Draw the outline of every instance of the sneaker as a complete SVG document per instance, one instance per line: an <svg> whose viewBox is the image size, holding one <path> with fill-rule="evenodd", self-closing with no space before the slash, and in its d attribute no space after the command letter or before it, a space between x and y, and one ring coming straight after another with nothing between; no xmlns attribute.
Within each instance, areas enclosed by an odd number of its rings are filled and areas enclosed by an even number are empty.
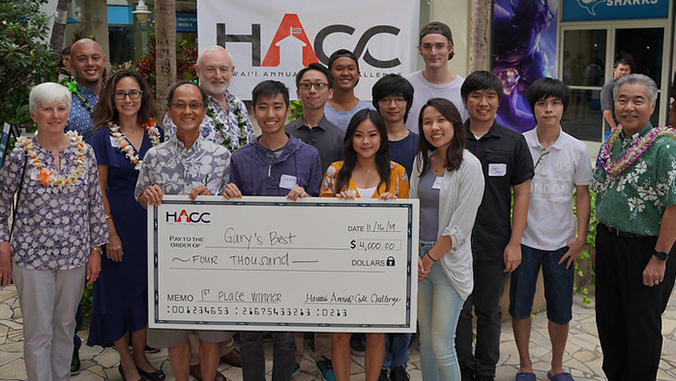
<svg viewBox="0 0 676 381"><path fill-rule="evenodd" d="M70 372L71 376L73 376L79 374L81 370L81 363L80 361L78 349L74 349L73 352L71 364L70 368Z"/></svg>
<svg viewBox="0 0 676 381"><path fill-rule="evenodd" d="M323 356L323 360L317 361L316 365L322 375L324 381L336 381L336 379L331 360Z"/></svg>
<svg viewBox="0 0 676 381"><path fill-rule="evenodd" d="M388 381L388 370L383 368L382 370L381 368L380 374L378 380L379 381Z"/></svg>
<svg viewBox="0 0 676 381"><path fill-rule="evenodd" d="M293 370L292 374L296 374L300 369L300 364L295 362L294 363Z"/></svg>
<svg viewBox="0 0 676 381"><path fill-rule="evenodd" d="M409 375L406 371L404 366L398 366L391 370L391 371L389 376L391 381L406 381L410 380L410 376ZM381 374L382 376L382 371Z"/></svg>
<svg viewBox="0 0 676 381"><path fill-rule="evenodd" d="M352 334L350 340L351 353L356 356L363 357L365 353L366 348L365 343L365 338L364 334L358 333L360 334Z"/></svg>

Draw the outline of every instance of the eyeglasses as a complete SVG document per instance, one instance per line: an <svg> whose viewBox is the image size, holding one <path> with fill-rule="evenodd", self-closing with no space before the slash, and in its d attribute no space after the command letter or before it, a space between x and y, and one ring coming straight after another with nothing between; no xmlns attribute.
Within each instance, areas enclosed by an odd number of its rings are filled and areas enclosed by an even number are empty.
<svg viewBox="0 0 676 381"><path fill-rule="evenodd" d="M197 102L193 102L188 104L180 102L181 103L175 103L169 104L169 108L170 107L177 110L183 110L187 107L192 111L197 111L201 108L202 108L204 104L202 103Z"/></svg>
<svg viewBox="0 0 676 381"><path fill-rule="evenodd" d="M309 90L314 85L315 89L320 90L324 89L328 84L327 83L319 82L312 83L310 82L301 82L303 83L299 83L298 87L304 90Z"/></svg>
<svg viewBox="0 0 676 381"><path fill-rule="evenodd" d="M549 150L545 150L543 151L542 151L537 160L534 167L534 170L537 170L540 164L544 162L547 159L550 152Z"/></svg>
<svg viewBox="0 0 676 381"><path fill-rule="evenodd" d="M384 105L388 105L392 103L390 102L394 102L397 106L399 106L403 105L406 101L403 97L391 98L386 98L388 97L379 99L379 104Z"/></svg>
<svg viewBox="0 0 676 381"><path fill-rule="evenodd" d="M120 100L124 100L127 96L131 99L136 99L140 98L143 93L143 91L137 90L132 90L128 92L126 92L119 90L121 91L115 91L113 95L115 99Z"/></svg>

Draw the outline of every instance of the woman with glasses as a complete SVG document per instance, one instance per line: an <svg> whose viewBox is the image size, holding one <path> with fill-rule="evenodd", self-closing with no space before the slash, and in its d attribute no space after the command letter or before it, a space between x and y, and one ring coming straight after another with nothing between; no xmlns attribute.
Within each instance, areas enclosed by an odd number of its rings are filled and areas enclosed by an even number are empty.
<svg viewBox="0 0 676 381"><path fill-rule="evenodd" d="M343 146L344 161L334 162L327 170L321 185L320 197L337 197L344 200L353 200L357 198L374 198L384 200L408 197L409 183L404 167L390 160L388 144L388 137L384 122L376 110L364 109L357 112L352 118L347 128ZM385 351L384 333L366 333L365 369L366 368L366 381L377 381L381 372ZM351 333L333 333L332 358L335 374L338 381L348 380L350 375L350 341Z"/></svg>
<svg viewBox="0 0 676 381"><path fill-rule="evenodd" d="M120 356L119 372L124 380L164 380L165 374L151 365L145 355L148 318L147 282L147 239L146 212L135 199L133 194L139 173L139 168L146 151L163 140L163 131L156 126L152 117L156 112L156 105L148 87L136 71L122 70L115 73L105 84L93 115L95 131L90 142L94 149L97 158L100 184L103 192L103 202L110 239L104 250L101 279L94 285L93 308L88 345L114 346ZM130 331L132 351L129 350Z"/></svg>

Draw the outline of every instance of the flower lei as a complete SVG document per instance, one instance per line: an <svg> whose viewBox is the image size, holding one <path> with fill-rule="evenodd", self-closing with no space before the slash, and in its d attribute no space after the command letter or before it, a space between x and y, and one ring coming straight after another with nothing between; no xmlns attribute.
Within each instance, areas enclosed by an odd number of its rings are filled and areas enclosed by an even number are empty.
<svg viewBox="0 0 676 381"><path fill-rule="evenodd" d="M94 112L94 108L90 106L89 102L80 94L78 89L77 86L77 82L73 81L69 82L67 82L66 85L69 91L77 96L91 115L93 115Z"/></svg>
<svg viewBox="0 0 676 381"><path fill-rule="evenodd" d="M617 161L613 161L611 155L611 149L619 137L622 127L616 127L603 145L597 161L598 165L604 169L606 173L614 177L619 175L632 165L650 146L659 136L670 136L676 140L676 130L669 126L657 127L649 131L646 135L639 139L628 148Z"/></svg>
<svg viewBox="0 0 676 381"><path fill-rule="evenodd" d="M232 147L232 142L230 138L226 134L224 127L224 123L217 119L215 113L211 108L207 108L207 114L214 122L216 127L222 136L223 138L223 145L229 148L233 148L238 149L248 142L247 141L246 129L247 123L243 115L240 107L236 103L234 98L230 99L230 104L237 119L237 124L240 130L240 133L238 139L238 147Z"/></svg>
<svg viewBox="0 0 676 381"><path fill-rule="evenodd" d="M85 162L86 146L81 136L74 131L70 131L66 133L75 147L77 154L75 161L75 167L71 173L65 177L59 177L55 175L53 171L47 171L36 151L33 142L26 137L19 137L17 140L17 145L24 149L28 157L27 159L32 167L37 171L37 179L39 183L45 186L67 186L73 184L78 184L83 172L82 170Z"/></svg>
<svg viewBox="0 0 676 381"><path fill-rule="evenodd" d="M124 134L120 130L119 126L109 122L108 127L111 135L116 138L120 149L134 166L135 170L140 170L142 161L135 152L133 147ZM160 143L160 133L153 118L150 118L147 122L141 125L144 130L148 131L149 137L154 147Z"/></svg>

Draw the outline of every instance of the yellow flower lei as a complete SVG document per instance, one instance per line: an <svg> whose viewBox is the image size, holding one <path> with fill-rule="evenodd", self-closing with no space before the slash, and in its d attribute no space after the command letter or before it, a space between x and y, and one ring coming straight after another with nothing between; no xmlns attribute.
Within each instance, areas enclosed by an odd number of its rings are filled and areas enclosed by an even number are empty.
<svg viewBox="0 0 676 381"><path fill-rule="evenodd" d="M37 179L39 183L45 186L67 186L73 184L78 184L83 173L82 170L85 162L86 146L81 136L74 131L70 131L66 133L75 147L77 154L75 161L76 165L72 172L66 177L55 176L53 171L47 171L44 164L38 154L32 141L26 137L19 137L16 144L26 152L27 158L30 164L37 172Z"/></svg>

